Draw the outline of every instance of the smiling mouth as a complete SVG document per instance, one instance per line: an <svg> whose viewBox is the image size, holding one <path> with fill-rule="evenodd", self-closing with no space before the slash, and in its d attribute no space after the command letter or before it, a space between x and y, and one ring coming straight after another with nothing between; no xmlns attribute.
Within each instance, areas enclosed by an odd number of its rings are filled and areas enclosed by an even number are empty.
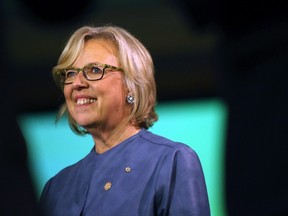
<svg viewBox="0 0 288 216"><path fill-rule="evenodd" d="M82 98L78 99L76 103L78 104L76 105L83 105L92 103L96 101L96 99L91 99Z"/></svg>

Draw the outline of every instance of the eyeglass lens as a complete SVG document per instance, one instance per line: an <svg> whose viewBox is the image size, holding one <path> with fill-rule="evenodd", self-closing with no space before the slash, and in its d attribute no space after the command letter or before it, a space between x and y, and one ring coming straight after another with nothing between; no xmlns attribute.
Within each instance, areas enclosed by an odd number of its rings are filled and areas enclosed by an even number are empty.
<svg viewBox="0 0 288 216"><path fill-rule="evenodd" d="M100 66L94 65L88 65L90 66L86 66L82 69L69 69L65 71L61 74L61 81L66 84L71 83L74 81L77 75L80 71L82 71L84 76L87 80L97 80L102 78L104 70L99 67Z"/></svg>

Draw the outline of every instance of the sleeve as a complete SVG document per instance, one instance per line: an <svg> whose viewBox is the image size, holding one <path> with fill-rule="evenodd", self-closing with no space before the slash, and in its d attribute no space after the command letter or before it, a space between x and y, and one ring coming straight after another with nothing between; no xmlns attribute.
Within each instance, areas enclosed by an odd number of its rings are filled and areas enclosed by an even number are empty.
<svg viewBox="0 0 288 216"><path fill-rule="evenodd" d="M190 148L187 146L177 150L165 157L163 161L162 167L159 173L156 196L157 210L157 215L162 216L166 215L173 216L177 216L181 215L186 216L210 216L210 210L208 196L203 172L201 164L197 154Z"/></svg>

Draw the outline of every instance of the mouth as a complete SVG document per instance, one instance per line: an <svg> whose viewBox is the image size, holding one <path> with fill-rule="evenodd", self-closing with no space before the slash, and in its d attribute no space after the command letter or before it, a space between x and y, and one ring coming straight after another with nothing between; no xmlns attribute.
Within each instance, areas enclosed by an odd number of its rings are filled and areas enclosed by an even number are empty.
<svg viewBox="0 0 288 216"><path fill-rule="evenodd" d="M92 103L96 101L96 99L94 98L79 98L79 100L78 98L76 102L77 104L78 105L84 105Z"/></svg>

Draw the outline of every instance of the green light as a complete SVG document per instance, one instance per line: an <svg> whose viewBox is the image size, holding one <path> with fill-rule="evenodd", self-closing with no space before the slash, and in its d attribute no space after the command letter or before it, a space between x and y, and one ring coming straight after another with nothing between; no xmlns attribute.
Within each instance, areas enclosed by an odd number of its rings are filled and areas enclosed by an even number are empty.
<svg viewBox="0 0 288 216"><path fill-rule="evenodd" d="M225 216L226 214L224 191L224 158L227 109L224 103L220 100L216 99L210 100L159 103L156 109L159 116L159 121L149 130L155 133L186 144L193 148L198 154L202 164L206 181L211 209L211 216ZM27 143L28 152L30 166L35 182L35 186L39 196L47 180L63 168L76 162L86 155L90 151L94 144L92 138L88 136L81 137L74 134L70 129L66 119L61 120L57 125L53 124L57 113L41 113L24 115L19 118L19 123Z"/></svg>

